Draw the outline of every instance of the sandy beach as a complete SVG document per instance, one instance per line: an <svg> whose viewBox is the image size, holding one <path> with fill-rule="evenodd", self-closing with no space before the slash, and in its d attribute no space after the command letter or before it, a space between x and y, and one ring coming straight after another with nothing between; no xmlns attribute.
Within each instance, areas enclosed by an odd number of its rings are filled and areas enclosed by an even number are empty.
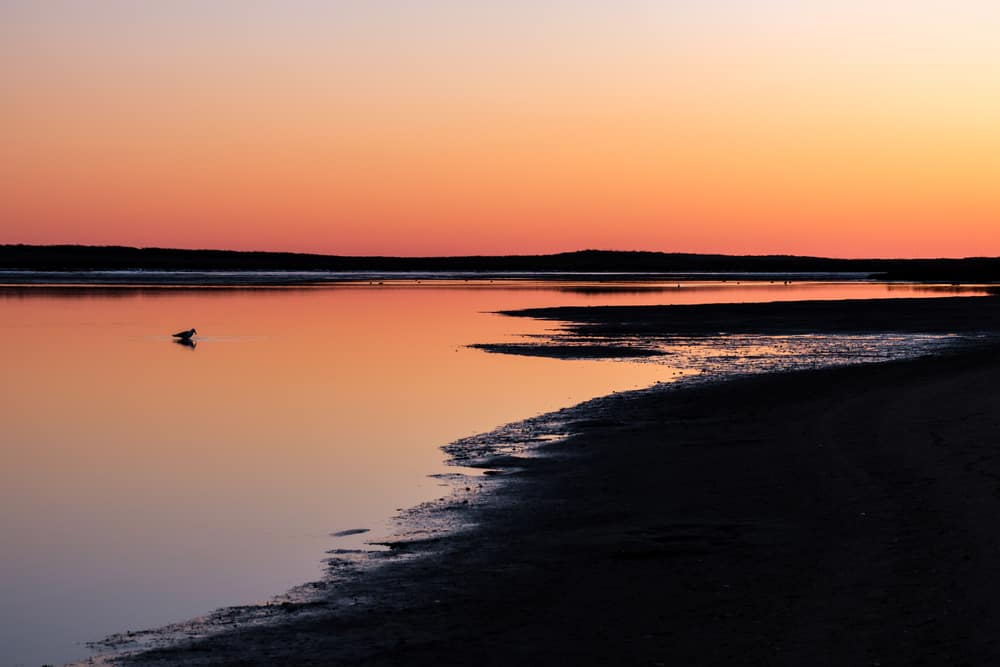
<svg viewBox="0 0 1000 667"><path fill-rule="evenodd" d="M408 556L349 580L303 610L289 604L286 619L269 626L239 629L121 661L127 665L529 664L746 665L987 665L1000 661L1000 537L995 518L1000 508L1000 460L995 449L1000 429L1000 348L985 342L932 358L751 377L678 389L666 386L594 400L578 411L572 438L540 447L540 455L491 461L493 489L440 509L459 514L473 526L445 539L398 543L395 550ZM996 308L990 299L964 299L945 306L947 316L969 318ZM926 304L910 303L910 314L927 313Z"/></svg>

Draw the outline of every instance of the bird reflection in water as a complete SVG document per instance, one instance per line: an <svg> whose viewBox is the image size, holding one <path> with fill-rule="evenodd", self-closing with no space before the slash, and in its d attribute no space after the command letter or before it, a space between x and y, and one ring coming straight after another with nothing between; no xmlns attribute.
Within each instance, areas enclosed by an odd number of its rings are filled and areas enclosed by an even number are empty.
<svg viewBox="0 0 1000 667"><path fill-rule="evenodd" d="M193 338L197 331L194 327L190 329L182 331L172 334L175 343L192 349L196 348L197 343Z"/></svg>

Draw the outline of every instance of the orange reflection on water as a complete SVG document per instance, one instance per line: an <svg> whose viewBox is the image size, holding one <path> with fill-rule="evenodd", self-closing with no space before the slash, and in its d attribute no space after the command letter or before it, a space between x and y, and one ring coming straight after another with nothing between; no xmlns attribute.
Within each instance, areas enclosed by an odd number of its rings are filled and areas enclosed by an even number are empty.
<svg viewBox="0 0 1000 667"><path fill-rule="evenodd" d="M630 284L608 293L609 284L463 283L260 290L0 289L1 368L0 528L6 545L0 554L0 643L26 662L52 662L78 656L80 642L125 629L154 626L232 604L259 600L320 575L323 550L345 545L328 534L346 528L372 528L376 535L396 509L436 497L442 490L428 474L444 471L441 444L600 395L671 379L674 369L658 364L560 360L488 354L466 345L522 340L516 334L542 333L556 324L503 317L489 311L524 307L601 303L669 303L897 295L878 285L840 285ZM174 344L169 333L195 326L201 334L195 349Z"/></svg>
<svg viewBox="0 0 1000 667"><path fill-rule="evenodd" d="M167 290L48 296L45 291L17 291L0 300L3 334L0 421L4 424L0 492L0 528L5 536L0 591L0 641L39 661L70 658L72 641L92 640L117 630L162 624L228 604L259 600L319 575L323 550L342 545L327 535L343 528L366 527L378 532L396 509L429 499L443 491L426 475L444 470L440 445L511 421L617 389L649 384L668 374L661 368L600 362L570 362L491 355L464 347L467 343L505 339L512 325L532 327L484 311L518 304L504 291L341 288L328 290L196 291ZM194 325L201 335L195 350L172 343L169 333ZM92 600L112 600L95 611Z"/></svg>

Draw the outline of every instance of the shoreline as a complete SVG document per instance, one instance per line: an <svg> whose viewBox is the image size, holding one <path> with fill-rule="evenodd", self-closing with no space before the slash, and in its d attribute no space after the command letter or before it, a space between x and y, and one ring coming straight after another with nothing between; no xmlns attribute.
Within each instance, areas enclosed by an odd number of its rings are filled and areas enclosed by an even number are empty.
<svg viewBox="0 0 1000 667"><path fill-rule="evenodd" d="M952 258L839 258L787 255L742 255L586 249L545 254L523 255L411 256L345 256L283 251L161 248L157 247L103 246L68 244L1 244L0 249L0 267L15 270L311 270L339 271L352 270L404 271L411 270L518 271L602 271L683 273L704 271L757 273L818 272L854 272L895 279L971 282L996 281L1000 275L1000 258L978 257Z"/></svg>
<svg viewBox="0 0 1000 667"><path fill-rule="evenodd" d="M579 283L633 283L656 282L664 283L709 281L734 282L887 282L872 279L868 274L856 272L713 272L559 271L448 270L434 271L408 270L229 270L225 269L167 270L13 270L0 268L0 287L78 288L101 287L126 289L186 287L194 288L315 287L385 281L393 285L425 280L429 283L455 281L533 281ZM926 284L954 289L973 288L968 285L956 285L946 281Z"/></svg>
<svg viewBox="0 0 1000 667"><path fill-rule="evenodd" d="M571 419L569 438L535 445L531 457L505 451L477 463L500 473L487 480L490 490L426 510L455 517L467 527L443 539L404 539L391 548L404 557L337 585L337 591L269 625L236 629L196 642L114 661L121 665L350 664L461 664L471 656L490 665L564 658L581 663L671 664L872 664L960 662L983 664L1000 657L992 639L999 584L990 574L992 550L1000 541L988 518L999 508L1000 465L990 458L989 438L1000 432L991 415L1000 402L985 390L1000 379L1000 346L981 344L929 358L773 374L678 386L669 385L604 397L555 413Z"/></svg>
<svg viewBox="0 0 1000 667"><path fill-rule="evenodd" d="M878 407L952 381L961 373L983 373L1000 383L1000 343L959 337L937 355L915 359L718 378L702 376L608 396L515 423L443 447L452 465L485 470L485 476L447 475L452 495L400 512L396 536L364 552L332 550L329 578L302 586L263 605L221 609L206 617L156 630L116 635L94 646L118 649L171 644L164 648L108 659L118 665L352 664L450 664L449 642L496 654L496 663L533 661L535 653L578 662L633 660L619 640L643 626L649 647L687 665L705 661L689 650L702 630L675 606L642 597L656 589L706 613L722 604L706 593L724 570L749 581L776 576L775 588L800 586L810 569L802 556L827 557L815 546L833 538L860 541L837 515L843 501L857 498L855 470L833 485L801 450L803 435L828 424L816 437L830 439L830 415L851 404L842 422L863 430L863 437L889 432L886 442L867 442L865 448L888 447L904 457L914 423L885 423ZM564 308L507 312L564 322L555 342L492 351L564 357L591 355L669 336L681 322L680 337L714 334L718 322L772 334L839 332L837 322L864 322L869 332L886 332L888 323L915 332L997 330L1000 300L987 298L899 299L890 308L875 300L662 306ZM962 387L910 418L938 414L944 422L961 424L993 413L991 408L955 417L990 394ZM789 484L805 495L825 490L813 503L826 514L809 517L782 514L781 502L798 503L798 496L780 490ZM477 633L502 622L496 634L534 632L533 640L516 650ZM598 643L602 613L636 604ZM969 423L972 435L987 439L1000 433L1000 424ZM784 559L783 570L798 577L790 584L761 564ZM740 619L775 611L754 604L737 612ZM667 613L674 631L648 625ZM786 606L811 595L800 591L779 603ZM676 588L701 578L697 594ZM572 643L563 635L580 628L590 629ZM737 652L706 664L739 661ZM833 464L857 455L838 451ZM851 566L863 569L872 558L865 557ZM834 599L824 590L813 602ZM558 609L539 618L536 609Z"/></svg>
<svg viewBox="0 0 1000 667"><path fill-rule="evenodd" d="M960 333L1000 331L1000 298L991 293L986 295L933 297L899 297L884 299L811 300L667 305L615 306L569 306L500 311L502 315L560 322L564 331L586 340L605 340L616 337L696 336L741 333L769 335L864 333Z"/></svg>

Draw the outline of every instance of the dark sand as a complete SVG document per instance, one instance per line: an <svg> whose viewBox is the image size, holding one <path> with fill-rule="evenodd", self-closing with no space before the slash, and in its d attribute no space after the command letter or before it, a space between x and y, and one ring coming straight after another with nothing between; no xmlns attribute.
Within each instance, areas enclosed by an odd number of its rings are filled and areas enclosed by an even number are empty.
<svg viewBox="0 0 1000 667"><path fill-rule="evenodd" d="M344 583L329 598L308 608L313 616L266 627L235 630L212 639L138 657L126 665L464 665L468 664L805 665L1000 665L1000 348L983 346L935 358L754 377L675 390L667 388L618 395L592 403L570 440L543 446L544 457L511 460L494 492L476 496L463 511L477 526L443 540L400 545L399 551L432 556L403 559Z"/></svg>
<svg viewBox="0 0 1000 667"><path fill-rule="evenodd" d="M526 356L541 356L568 359L631 358L659 356L664 353L654 349L638 346L587 344L563 345L547 343L506 343L502 344L475 344L470 347L493 353L512 354Z"/></svg>
<svg viewBox="0 0 1000 667"><path fill-rule="evenodd" d="M812 333L864 333L888 331L906 333L962 333L1000 330L1000 298L992 296L809 301L658 306L610 306L537 308L502 312L507 315L569 322L568 331L590 336L695 335L729 333L783 334Z"/></svg>

